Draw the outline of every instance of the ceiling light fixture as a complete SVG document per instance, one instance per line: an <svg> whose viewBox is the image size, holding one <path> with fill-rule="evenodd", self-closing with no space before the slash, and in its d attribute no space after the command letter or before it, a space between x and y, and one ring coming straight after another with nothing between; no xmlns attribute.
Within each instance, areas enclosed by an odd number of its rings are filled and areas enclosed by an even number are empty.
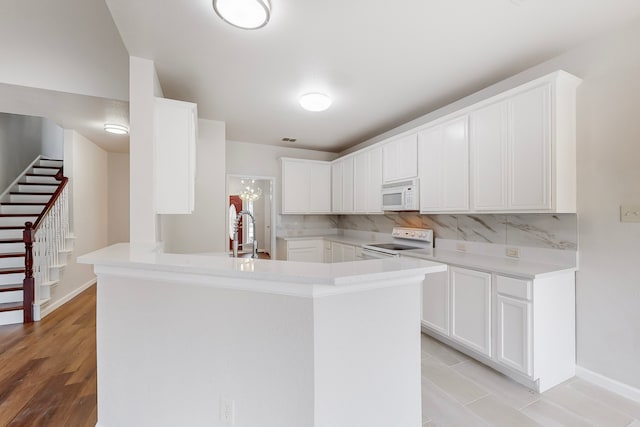
<svg viewBox="0 0 640 427"><path fill-rule="evenodd" d="M266 25L270 18L271 9L270 0L213 0L213 8L220 18L231 25L243 29L257 29Z"/></svg>
<svg viewBox="0 0 640 427"><path fill-rule="evenodd" d="M104 130L109 133L121 135L125 135L129 133L129 130L127 126L119 124L108 123L104 125Z"/></svg>
<svg viewBox="0 0 640 427"><path fill-rule="evenodd" d="M307 93L302 95L299 100L300 104L305 110L310 111L317 112L327 110L330 106L332 102L331 98L327 95L322 93L316 92L311 93Z"/></svg>

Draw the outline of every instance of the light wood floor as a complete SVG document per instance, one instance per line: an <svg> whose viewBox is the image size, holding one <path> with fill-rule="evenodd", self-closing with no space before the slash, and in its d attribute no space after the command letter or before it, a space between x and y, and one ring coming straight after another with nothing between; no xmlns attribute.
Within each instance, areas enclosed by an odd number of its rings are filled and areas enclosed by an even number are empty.
<svg viewBox="0 0 640 427"><path fill-rule="evenodd" d="M585 381L575 378L541 395L530 391L500 374L423 334L422 339L422 406L424 426L461 427L487 426L498 427L581 427L640 427L640 404L618 396ZM96 422L95 296L95 285L40 322L29 325L0 326L0 426L94 427Z"/></svg>
<svg viewBox="0 0 640 427"><path fill-rule="evenodd" d="M0 426L94 427L97 419L96 404L95 290L93 286L39 322L26 325L0 326Z"/></svg>

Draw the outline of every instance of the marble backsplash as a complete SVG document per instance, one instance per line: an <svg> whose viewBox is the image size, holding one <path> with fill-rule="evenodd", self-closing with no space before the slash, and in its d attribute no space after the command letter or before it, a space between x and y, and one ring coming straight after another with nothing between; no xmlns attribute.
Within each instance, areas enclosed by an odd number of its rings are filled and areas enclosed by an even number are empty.
<svg viewBox="0 0 640 427"><path fill-rule="evenodd" d="M278 215L276 223L276 236L283 236L308 235L317 235L330 234L338 229L338 216L332 215Z"/></svg>
<svg viewBox="0 0 640 427"><path fill-rule="evenodd" d="M577 214L518 214L424 215L413 212L400 212L381 215L342 215L337 217L336 227L342 229L377 232L390 233L394 226L425 228L433 229L436 238L482 242L553 249L577 250L578 243Z"/></svg>

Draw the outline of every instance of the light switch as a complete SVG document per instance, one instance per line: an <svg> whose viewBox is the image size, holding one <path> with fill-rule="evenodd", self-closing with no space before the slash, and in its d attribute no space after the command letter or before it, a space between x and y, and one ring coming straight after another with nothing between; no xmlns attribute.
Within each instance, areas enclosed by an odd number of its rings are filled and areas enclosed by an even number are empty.
<svg viewBox="0 0 640 427"><path fill-rule="evenodd" d="M640 205L630 206L632 205L624 205L620 207L620 222L640 222Z"/></svg>

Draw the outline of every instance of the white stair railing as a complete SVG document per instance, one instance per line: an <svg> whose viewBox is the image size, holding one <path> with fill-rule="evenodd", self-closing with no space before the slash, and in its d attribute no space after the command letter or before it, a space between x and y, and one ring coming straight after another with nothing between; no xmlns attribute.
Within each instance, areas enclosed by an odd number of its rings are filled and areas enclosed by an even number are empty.
<svg viewBox="0 0 640 427"><path fill-rule="evenodd" d="M59 278L59 272L62 262L63 253L67 248L67 242L70 235L69 196L67 184L68 178L60 176L60 185L54 194L35 224L25 223L24 240L26 249L25 264L25 276L23 288L24 298L24 323L34 321L34 304L40 305L41 301L47 301L50 297L50 288ZM37 312L35 317L40 317Z"/></svg>

